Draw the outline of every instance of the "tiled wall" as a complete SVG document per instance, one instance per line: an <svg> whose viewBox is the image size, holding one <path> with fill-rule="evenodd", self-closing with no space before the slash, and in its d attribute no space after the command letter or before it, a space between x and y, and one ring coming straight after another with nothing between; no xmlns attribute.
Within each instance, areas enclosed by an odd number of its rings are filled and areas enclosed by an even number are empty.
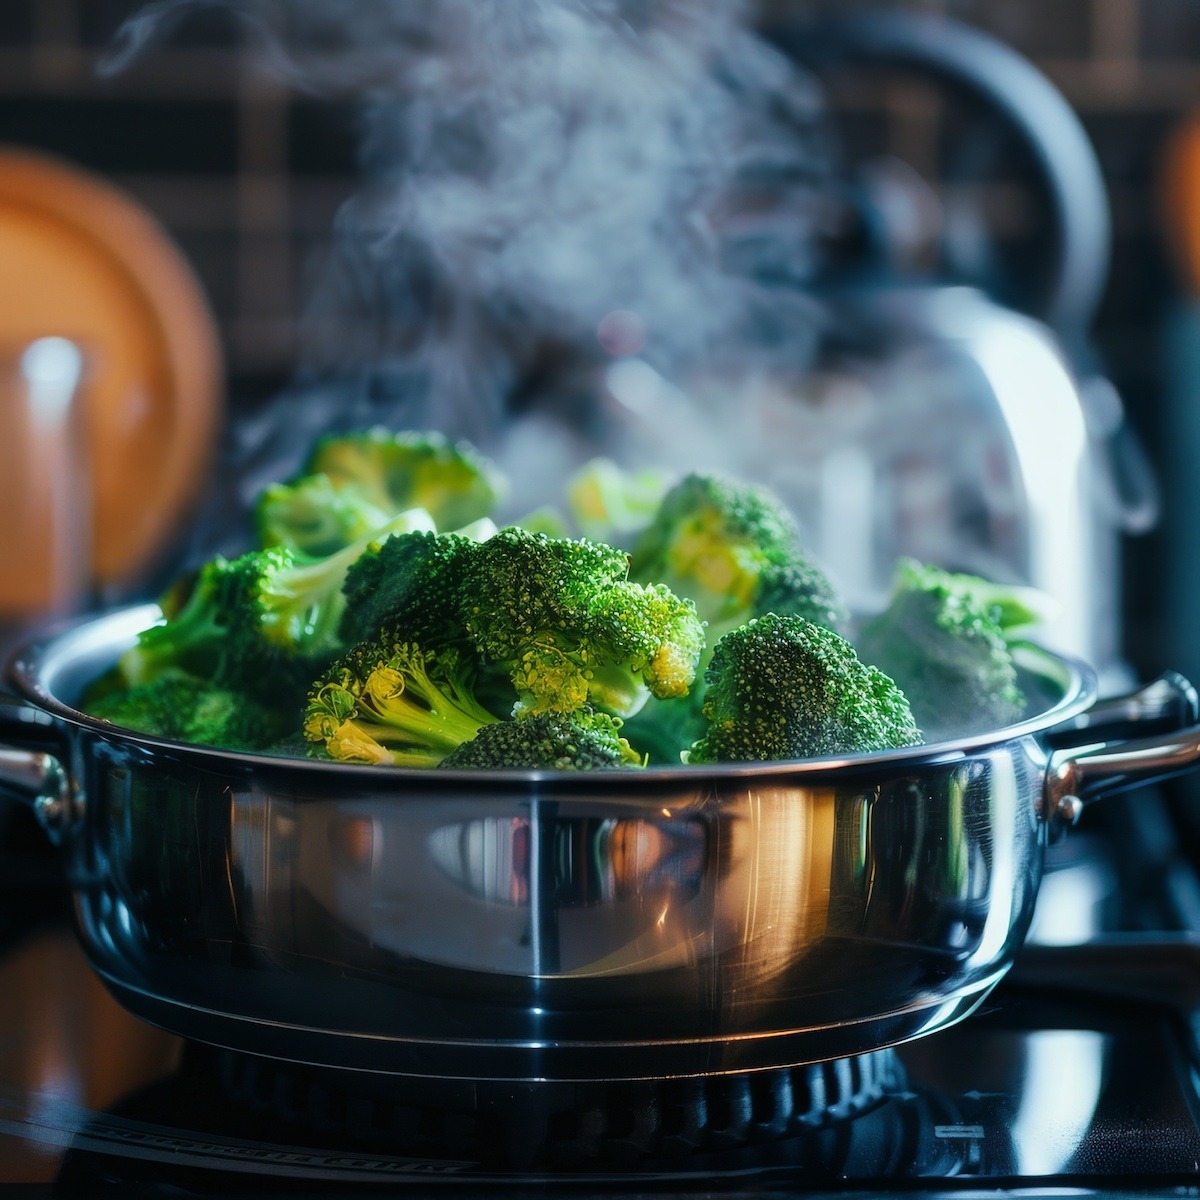
<svg viewBox="0 0 1200 1200"><path fill-rule="evenodd" d="M1081 118L1096 148L1113 208L1113 245L1109 284L1096 321L1092 339L1101 365L1118 385L1134 425L1146 443L1171 508L1153 533L1124 542L1124 633L1128 657L1141 671L1154 671L1177 659L1181 642L1196 652L1197 638L1187 635L1178 601L1171 617L1162 595L1174 576L1168 558L1194 542L1188 530L1195 517L1178 510L1181 496L1190 503L1195 491L1188 481L1168 476L1169 446L1177 436L1166 384L1172 369L1164 356L1163 325L1188 290L1177 265L1178 252L1162 220L1161 173L1165 145L1184 119L1200 109L1200 5L1189 0L910 0L883 5L858 4L854 0L825 0L814 6L829 13L877 7L946 15L969 22L995 35L1033 61L1057 85ZM954 111L900 85L890 94L849 105L864 110L850 126L874 149L895 148L931 178L936 178L945 129L953 123ZM813 10L814 5L787 0L764 0L763 7L772 17Z"/></svg>
<svg viewBox="0 0 1200 1200"><path fill-rule="evenodd" d="M177 237L199 274L221 319L232 368L240 379L284 376L294 355L294 324L308 253L323 243L338 205L354 185L353 115L344 105L293 94L251 67L239 50L239 32L231 17L211 10L188 19L179 36L113 79L98 76L94 63L124 16L140 7L135 0L5 0L0 6L0 140L45 147L105 173L149 206ZM1099 149L1113 199L1117 238L1115 274L1104 325L1118 353L1143 315L1139 300L1152 292L1145 252L1154 235L1155 214L1149 189L1162 139L1174 121L1200 98L1200 7L1191 0L947 0L890 6L945 13L978 23L1038 62L1080 112ZM908 89L867 95L851 104L846 126L852 135L888 143L933 175L943 109ZM812 0L760 0L769 18L810 13L823 7ZM825 0L827 10L868 6Z"/></svg>
<svg viewBox="0 0 1200 1200"><path fill-rule="evenodd" d="M6 0L0 7L0 139L49 149L102 171L155 211L191 257L221 320L233 371L241 378L276 377L286 373L294 354L294 322L308 252L323 243L338 205L354 186L354 118L346 105L296 95L254 70L239 50L239 31L232 19L212 10L189 19L178 37L112 79L98 76L94 61L138 0ZM1200 6L1189 0L948 0L890 5L969 19L1035 60L1078 109L1098 146L1114 205L1117 241L1114 284L1105 314L1106 332L1123 346L1145 313L1138 301L1151 290L1145 252L1157 229L1151 188L1158 152L1168 128L1200 97ZM935 174L938 133L946 115L938 104L901 89L874 93L850 106L846 127L854 137L887 141L927 174ZM815 0L760 0L763 13L775 19L821 10ZM828 11L867 6L825 0Z"/></svg>
<svg viewBox="0 0 1200 1200"><path fill-rule="evenodd" d="M220 320L236 398L266 395L287 377L297 349L296 325L307 265L327 240L335 211L354 185L354 117L348 106L292 93L250 67L236 23L222 11L202 10L166 45L111 79L96 74L95 60L137 0L1 0L0 5L0 140L43 147L100 171L145 203L173 233L198 272ZM1157 326L1174 281L1159 237L1154 182L1163 140L1178 120L1200 99L1200 2L1194 0L946 0L941 3L894 3L888 6L952 15L989 30L1037 62L1079 111L1098 148L1113 202L1116 237L1112 279L1095 334L1099 349L1152 443L1161 440L1157 414L1161 372L1156 353ZM846 129L865 146L896 150L934 176L950 111L928 96L899 85L890 91L842 96ZM868 6L842 0L759 0L767 18ZM1131 603L1138 603L1139 564L1157 551L1152 540L1132 549Z"/></svg>
<svg viewBox="0 0 1200 1200"><path fill-rule="evenodd" d="M179 38L109 79L95 68L124 16L139 7L133 0L4 0L0 7L0 140L44 148L99 171L140 200L167 226L195 268L218 316L235 385L251 391L270 387L287 376L295 351L295 325L303 266L312 248L326 239L338 206L354 186L353 115L346 108L294 95L250 64L239 50L239 31L231 19L215 11L189 19Z"/></svg>

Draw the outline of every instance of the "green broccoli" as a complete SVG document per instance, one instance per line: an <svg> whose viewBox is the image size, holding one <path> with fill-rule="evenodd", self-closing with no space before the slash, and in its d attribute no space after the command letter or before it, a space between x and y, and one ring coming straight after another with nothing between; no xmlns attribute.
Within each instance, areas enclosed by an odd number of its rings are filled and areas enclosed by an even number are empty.
<svg viewBox="0 0 1200 1200"><path fill-rule="evenodd" d="M937 740L1010 724L1022 715L1025 704L1012 654L1001 621L1004 609L981 602L995 587L973 577L956 575L906 559L899 564L889 606L864 627L857 641L859 653L899 682L928 736ZM1013 602L1008 616L1019 628L1029 624L1027 606Z"/></svg>
<svg viewBox="0 0 1200 1200"><path fill-rule="evenodd" d="M458 612L468 637L486 662L507 664L519 696L517 712L571 712L589 706L623 717L638 711L648 695L681 696L692 685L704 635L692 602L678 598L662 585L645 586L627 581L627 559L621 551L598 543L551 538L511 526L473 549L462 562Z"/></svg>
<svg viewBox="0 0 1200 1200"><path fill-rule="evenodd" d="M162 599L163 619L88 690L84 706L95 716L157 736L242 749L307 754L349 762L429 767L587 769L644 766L646 761L707 763L840 756L921 743L915 717L938 736L1008 723L1024 710L1011 651L1041 612L1037 594L910 563L901 566L889 608L863 629L858 655L837 631L846 618L834 588L803 551L793 519L768 492L710 476L690 475L667 492L629 557L614 546L491 523L500 477L476 452L436 434L394 434L378 429L320 441L300 476L263 492L256 509L264 548L231 560L218 558L179 580ZM585 529L632 533L645 522L659 484L596 461L573 480L570 502Z"/></svg>
<svg viewBox="0 0 1200 1200"><path fill-rule="evenodd" d="M686 756L690 763L779 760L856 754L920 744L921 736L902 691L881 671L860 661L850 643L832 630L798 616L768 614L726 634L717 644L706 673L704 713L709 729Z"/></svg>
<svg viewBox="0 0 1200 1200"><path fill-rule="evenodd" d="M591 540L623 542L628 536L644 529L654 516L668 487L668 475L658 470L625 471L609 458L594 458L576 471L566 483L566 497L571 514L581 533Z"/></svg>
<svg viewBox="0 0 1200 1200"><path fill-rule="evenodd" d="M538 714L485 725L471 741L463 743L440 763L441 768L528 769L583 770L641 767L644 761L620 734L620 722L604 713L585 710L569 714Z"/></svg>
<svg viewBox="0 0 1200 1200"><path fill-rule="evenodd" d="M475 700L473 662L453 650L427 650L389 631L357 646L328 669L311 690L304 719L305 739L335 760L382 765L421 767L434 766L459 745L470 740L485 726L498 719Z"/></svg>
<svg viewBox="0 0 1200 1200"><path fill-rule="evenodd" d="M349 571L364 553L373 553L383 540L405 533L412 521L407 511L372 535L324 559L311 560L292 551L277 548L249 553L234 561L228 568L237 586L241 609L234 619L229 645L231 659L242 685L251 689L272 688L284 677L295 678L303 690L319 669L350 644L340 633L347 602L344 586Z"/></svg>
<svg viewBox="0 0 1200 1200"><path fill-rule="evenodd" d="M692 682L703 636L692 605L675 597L664 587L630 584L625 580L626 558L619 550L597 544L544 537L511 527L478 544L457 534L413 534L392 538L362 556L348 574L345 589L347 603L340 632L347 641L370 638L386 625L428 648L454 648L510 675L520 696L519 711L571 712L589 705L622 715L634 710L647 694L682 695ZM495 680L482 691L496 703Z"/></svg>
<svg viewBox="0 0 1200 1200"><path fill-rule="evenodd" d="M232 674L228 669L231 632L241 612L240 589L229 560L219 557L203 565L185 584L172 587L164 599L165 622L142 630L134 646L123 654L108 679L107 689L140 687L182 673L218 683L224 683Z"/></svg>
<svg viewBox="0 0 1200 1200"><path fill-rule="evenodd" d="M639 539L632 556L630 578L644 582L657 581L695 602L698 614L709 628L710 645L730 629L769 611L793 614L836 629L845 619L843 606L828 578L804 556L795 524L777 500L764 490L708 475L691 474L667 492L654 519Z"/></svg>
<svg viewBox="0 0 1200 1200"><path fill-rule="evenodd" d="M698 682L685 699L651 700L628 722L627 733L635 743L647 749L652 762L678 762L681 753L704 733L703 701L705 672L714 646L720 637L751 619L769 613L794 614L835 629L845 623L844 607L827 577L802 551L795 523L777 500L764 490L717 477L693 474L684 478L667 493L653 521L640 538L632 555L631 578L661 580L675 593L693 599L706 626L707 645L698 662Z"/></svg>
<svg viewBox="0 0 1200 1200"><path fill-rule="evenodd" d="M255 520L262 548L280 547L295 550L309 557L326 557L360 540L387 523L397 513L391 508L382 508L370 501L353 484L335 484L326 474L316 474L302 477L290 483L274 483L261 493L255 505ZM424 520L413 522L411 528L435 528L433 520L424 510L417 510Z"/></svg>
<svg viewBox="0 0 1200 1200"><path fill-rule="evenodd" d="M406 638L427 646L469 645L466 633L457 614L464 564L479 544L464 535L419 532L391 537L366 550L349 569L344 586L346 603L339 633L348 645L373 638L386 626L404 631Z"/></svg>
<svg viewBox="0 0 1200 1200"><path fill-rule="evenodd" d="M362 432L326 437L317 443L305 465L303 474L325 474L336 488L352 486L362 500L390 514L416 507L426 509L439 529L455 529L492 514L507 485L496 467L464 442L454 443L440 433L391 432L379 426Z"/></svg>
<svg viewBox="0 0 1200 1200"><path fill-rule="evenodd" d="M286 732L287 715L266 707L239 691L216 687L202 679L178 672L163 675L152 682L117 691L90 701L88 709L91 715L121 726L154 736L233 749L259 750L275 742Z"/></svg>
<svg viewBox="0 0 1200 1200"><path fill-rule="evenodd" d="M1013 584L995 583L975 575L948 572L913 559L902 559L897 567L896 577L910 587L945 587L954 592L967 595L980 607L989 612L1010 645L1040 624L1056 615L1056 602L1047 594L1035 588Z"/></svg>
<svg viewBox="0 0 1200 1200"><path fill-rule="evenodd" d="M737 626L733 618L707 627L708 645L701 655L698 668L699 679L688 695L681 699L659 699L652 696L639 712L630 717L627 732L638 745L646 747L651 763L678 763L681 752L703 734L704 673L711 658L711 649L724 633ZM791 564L773 567L761 584L759 595L753 610L754 614L788 613L798 597L809 597L820 594L828 585L824 575L811 564L798 561ZM827 625L833 609L827 609L821 614L828 619L818 622ZM748 614L739 614L741 621L753 618ZM800 606L807 609L807 601Z"/></svg>
<svg viewBox="0 0 1200 1200"><path fill-rule="evenodd" d="M206 680L214 686L250 694L276 708L299 705L315 673L345 647L337 633L346 603L342 588L346 575L357 558L393 529L406 529L411 521L406 512L368 538L324 559L312 560L281 548L251 552L231 561L219 557L201 567L189 590L174 588L168 595L166 621L141 632L137 642L118 661L116 673L124 687L133 687L181 672Z"/></svg>
<svg viewBox="0 0 1200 1200"><path fill-rule="evenodd" d="M231 644L251 650L257 647L289 657L333 655L342 646L337 635L344 607L342 587L347 569L357 556L360 546L327 558L311 560L292 551L279 548L252 552L234 560L230 566L244 609Z"/></svg>

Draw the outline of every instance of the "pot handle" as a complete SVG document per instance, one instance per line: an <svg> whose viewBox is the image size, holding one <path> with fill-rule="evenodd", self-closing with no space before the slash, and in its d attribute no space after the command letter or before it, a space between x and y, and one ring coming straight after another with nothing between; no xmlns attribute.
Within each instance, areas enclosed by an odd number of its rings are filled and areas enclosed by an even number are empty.
<svg viewBox="0 0 1200 1200"><path fill-rule="evenodd" d="M1072 720L1056 727L1047 735L1047 745L1056 750L1087 746L1133 738L1144 738L1154 733L1173 733L1184 727L1200 723L1200 698L1195 687L1181 674L1175 671L1166 671L1159 678L1128 693L1098 700L1087 710Z"/></svg>
<svg viewBox="0 0 1200 1200"><path fill-rule="evenodd" d="M0 795L24 803L32 809L49 838L56 844L82 814L82 796L74 786L59 756L60 741L57 726L49 716L11 696L0 694Z"/></svg>
<svg viewBox="0 0 1200 1200"><path fill-rule="evenodd" d="M1194 723L1176 731L1134 740L1109 742L1077 749L1059 750L1051 756L1044 789L1044 811L1054 833L1075 824L1088 802L1101 796L1115 794L1129 788L1185 773L1200 764L1200 724Z"/></svg>

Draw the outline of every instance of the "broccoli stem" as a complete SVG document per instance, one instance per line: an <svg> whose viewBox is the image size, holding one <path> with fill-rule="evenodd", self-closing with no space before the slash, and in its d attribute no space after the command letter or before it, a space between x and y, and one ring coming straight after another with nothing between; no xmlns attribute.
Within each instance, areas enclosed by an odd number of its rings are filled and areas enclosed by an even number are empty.
<svg viewBox="0 0 1200 1200"><path fill-rule="evenodd" d="M429 767L436 766L445 755L422 747L405 744L392 746L387 744L392 732L389 726L356 720L350 720L337 727L326 741L326 747L330 755L337 760L375 765Z"/></svg>
<svg viewBox="0 0 1200 1200"><path fill-rule="evenodd" d="M143 630L134 646L121 657L119 667L125 688L149 684L167 674L183 669L194 670L200 676L212 675L226 651L226 638L229 631L226 608L215 600L215 579L202 576L179 612L164 623Z"/></svg>
<svg viewBox="0 0 1200 1200"><path fill-rule="evenodd" d="M336 646L338 629L345 606L345 598L341 593L349 570L371 544L393 535L427 527L428 516L418 509L403 512L368 536L326 558L310 561L275 572L260 593L264 613L263 628L267 639L288 648L305 642L315 646Z"/></svg>
<svg viewBox="0 0 1200 1200"><path fill-rule="evenodd" d="M386 745L411 744L427 747L441 756L473 737L484 724L490 723L496 719L460 689L448 684L444 690L432 681L424 671L411 664L404 672L388 666L378 667L368 679L359 701L359 708L366 721L381 731L376 738Z"/></svg>
<svg viewBox="0 0 1200 1200"><path fill-rule="evenodd" d="M650 690L641 677L628 664L620 662L608 662L597 668L590 668L586 673L588 684L588 702L594 707L622 718L632 717L641 710L650 694Z"/></svg>

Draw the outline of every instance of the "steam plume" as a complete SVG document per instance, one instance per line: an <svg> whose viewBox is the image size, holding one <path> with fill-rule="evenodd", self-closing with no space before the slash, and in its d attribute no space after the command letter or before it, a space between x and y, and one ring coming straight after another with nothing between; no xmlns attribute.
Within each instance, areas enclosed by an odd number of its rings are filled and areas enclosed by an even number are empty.
<svg viewBox="0 0 1200 1200"><path fill-rule="evenodd" d="M747 29L741 0L227 0L253 31L266 65L307 88L361 99L363 190L339 213L333 254L309 307L303 389L287 397L290 427L318 426L347 427L369 420L426 424L494 443L515 408L567 412L573 436L595 436L597 376L608 356L596 332L615 312L619 354L632 350L670 380L693 372L804 356L815 322L805 291L825 203L827 164L819 107L807 79ZM219 0L171 0L150 6L126 24L110 62L119 68L190 10Z"/></svg>

